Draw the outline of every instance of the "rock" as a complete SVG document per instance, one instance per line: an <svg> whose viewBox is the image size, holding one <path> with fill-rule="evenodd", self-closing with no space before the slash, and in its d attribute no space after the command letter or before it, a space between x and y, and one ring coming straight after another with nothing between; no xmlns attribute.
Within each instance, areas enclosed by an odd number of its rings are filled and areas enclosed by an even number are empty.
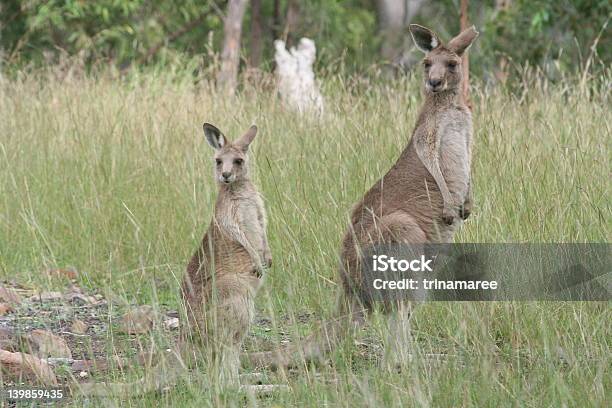
<svg viewBox="0 0 612 408"><path fill-rule="evenodd" d="M78 275L77 270L74 268L51 268L53 269L48 269L45 271L46 275L50 277L51 278L59 278L76 279Z"/></svg>
<svg viewBox="0 0 612 408"><path fill-rule="evenodd" d="M5 302L12 304L20 304L22 300L20 295L13 289L0 286L0 301Z"/></svg>
<svg viewBox="0 0 612 408"><path fill-rule="evenodd" d="M47 292L43 292L33 295L30 299L30 301L36 302L55 301L61 300L63 296L62 293L54 291L45 291Z"/></svg>
<svg viewBox="0 0 612 408"><path fill-rule="evenodd" d="M148 305L143 305L131 310L124 315L120 324L120 330L129 334L138 334L147 333L152 327L156 317L156 313L152 307Z"/></svg>
<svg viewBox="0 0 612 408"><path fill-rule="evenodd" d="M26 339L33 353L34 354L41 358L53 357L58 358L72 358L71 351L64 339L45 330L36 329L27 335Z"/></svg>
<svg viewBox="0 0 612 408"><path fill-rule="evenodd" d="M0 316L3 316L14 311L13 307L10 304L6 303L0 303Z"/></svg>
<svg viewBox="0 0 612 408"><path fill-rule="evenodd" d="M176 317L172 317L165 320L164 321L164 326L165 328L170 330L179 328L179 319Z"/></svg>
<svg viewBox="0 0 612 408"><path fill-rule="evenodd" d="M19 348L19 341L13 330L4 327L0 327L0 349L8 351L17 351Z"/></svg>
<svg viewBox="0 0 612 408"><path fill-rule="evenodd" d="M179 317L180 315L178 311L174 310L170 310L166 312L166 316L169 317Z"/></svg>
<svg viewBox="0 0 612 408"><path fill-rule="evenodd" d="M116 368L121 369L129 366L132 363L127 359L116 356L111 360L74 360L71 366L71 370L75 372L80 372L84 371L89 372L94 371L94 370L99 372L108 370L112 368L112 362L114 362Z"/></svg>
<svg viewBox="0 0 612 408"><path fill-rule="evenodd" d="M85 371L89 370L96 365L94 360L76 360L72 363L71 367L72 371Z"/></svg>
<svg viewBox="0 0 612 408"><path fill-rule="evenodd" d="M95 304L97 303L96 299L92 296L85 295L81 293L77 292L70 292L63 295L64 300L65 300L74 304L86 305L89 304Z"/></svg>
<svg viewBox="0 0 612 408"><path fill-rule="evenodd" d="M2 374L18 380L26 379L31 382L40 383L44 385L57 385L57 380L53 371L47 363L29 354L19 352L15 353L3 350L0 350L0 368Z"/></svg>
<svg viewBox="0 0 612 408"><path fill-rule="evenodd" d="M59 365L63 365L72 364L75 360L71 358L55 358L52 357L44 359L48 364L52 366Z"/></svg>
<svg viewBox="0 0 612 408"><path fill-rule="evenodd" d="M85 371L80 371L79 373L79 377L82 378L87 378L89 374Z"/></svg>
<svg viewBox="0 0 612 408"><path fill-rule="evenodd" d="M81 293L83 293L83 290L76 284L71 284L68 290L68 292Z"/></svg>
<svg viewBox="0 0 612 408"><path fill-rule="evenodd" d="M158 354L157 356L154 350L146 350L138 353L136 357L136 361L141 365L144 366L150 366L156 362L158 361Z"/></svg>
<svg viewBox="0 0 612 408"><path fill-rule="evenodd" d="M84 334L86 333L88 329L88 325L84 322L80 320L76 319L75 319L72 324L70 330L72 333L79 334Z"/></svg>

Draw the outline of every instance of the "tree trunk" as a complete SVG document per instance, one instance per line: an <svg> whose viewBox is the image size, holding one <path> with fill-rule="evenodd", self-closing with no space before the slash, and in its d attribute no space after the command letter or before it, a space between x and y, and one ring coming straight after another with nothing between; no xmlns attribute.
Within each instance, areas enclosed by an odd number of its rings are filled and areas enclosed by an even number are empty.
<svg viewBox="0 0 612 408"><path fill-rule="evenodd" d="M240 42L241 38L242 24L248 0L229 0L227 10L227 14L224 20L224 34L223 47L221 55L221 65L220 70L217 76L217 87L228 94L233 94L237 86L237 82L240 53Z"/></svg>
<svg viewBox="0 0 612 408"><path fill-rule="evenodd" d="M404 0L377 0L377 7L379 23L379 31L382 38L381 51L382 58L388 63L392 63L396 61L401 51L402 39L402 33L405 23L406 4Z"/></svg>
<svg viewBox="0 0 612 408"><path fill-rule="evenodd" d="M273 41L279 39L280 39L281 17L281 9L280 0L274 0L273 17L272 30Z"/></svg>
<svg viewBox="0 0 612 408"><path fill-rule="evenodd" d="M263 52L263 27L261 13L261 0L251 0L251 55L249 59L249 66L252 68L258 68L261 63L261 59Z"/></svg>
<svg viewBox="0 0 612 408"><path fill-rule="evenodd" d="M509 63L508 59L506 55L502 54L498 61L497 67L494 74L495 77L500 83L505 84L507 80L508 76ZM508 10L512 4L512 0L496 0L495 11L495 15Z"/></svg>
<svg viewBox="0 0 612 408"><path fill-rule="evenodd" d="M501 10L506 10L511 6L512 2L512 0L496 0L495 8L496 12L503 11Z"/></svg>
<svg viewBox="0 0 612 408"><path fill-rule="evenodd" d="M462 57L463 76L462 87L462 92L464 100L467 106L471 109L472 107L470 96L469 87L469 59L467 51ZM468 13L469 1L467 0L461 0L460 7L460 24L461 32L469 27Z"/></svg>
<svg viewBox="0 0 612 408"><path fill-rule="evenodd" d="M300 11L299 6L299 2L295 0L288 0L286 13L282 39L286 42L288 48L295 43L290 35L290 34L295 31L298 25L299 21Z"/></svg>
<svg viewBox="0 0 612 408"><path fill-rule="evenodd" d="M381 56L386 63L396 64L401 62L402 57L405 50L406 28L412 21L424 4L425 0L376 0L378 19L379 33L382 37Z"/></svg>

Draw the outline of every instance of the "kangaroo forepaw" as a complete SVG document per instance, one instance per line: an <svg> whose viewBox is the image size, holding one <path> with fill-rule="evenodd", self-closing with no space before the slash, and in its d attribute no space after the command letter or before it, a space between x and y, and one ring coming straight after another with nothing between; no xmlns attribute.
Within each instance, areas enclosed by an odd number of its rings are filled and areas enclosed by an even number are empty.
<svg viewBox="0 0 612 408"><path fill-rule="evenodd" d="M265 267L261 266L257 267L254 267L252 271L252 274L256 276L258 278L262 278L265 272Z"/></svg>
<svg viewBox="0 0 612 408"><path fill-rule="evenodd" d="M472 205L471 201L467 201L460 207L459 212L459 214L462 219L465 220L471 215L472 209Z"/></svg>
<svg viewBox="0 0 612 408"><path fill-rule="evenodd" d="M453 209L449 207L445 207L443 210L442 215L442 219L446 225L452 225L457 215L456 211Z"/></svg>

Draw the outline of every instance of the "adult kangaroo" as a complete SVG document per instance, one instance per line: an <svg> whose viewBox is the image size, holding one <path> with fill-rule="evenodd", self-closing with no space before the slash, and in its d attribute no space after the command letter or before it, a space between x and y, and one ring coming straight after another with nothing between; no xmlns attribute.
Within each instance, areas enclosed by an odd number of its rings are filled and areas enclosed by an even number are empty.
<svg viewBox="0 0 612 408"><path fill-rule="evenodd" d="M165 364L156 365L148 377L132 383L120 384L91 383L76 385L75 391L87 395L107 396L115 394L137 395L171 386L182 376L188 372L187 366L199 360L211 374L211 378L216 378L220 387L239 386L240 351L243 339L247 333L255 312L254 302L256 294L263 281L264 272L271 264L272 260L266 233L266 214L262 197L250 180L248 148L256 136L257 129L254 125L242 136L232 143L214 126L205 122L203 128L206 139L214 149L215 179L218 185L218 195L212 220L199 246L188 265L183 281L181 294L187 311L188 322L181 329L181 337Z"/></svg>
<svg viewBox="0 0 612 408"><path fill-rule="evenodd" d="M292 365L304 360L317 359L332 349L351 327L361 325L374 307L361 280L363 253L375 246L383 244L419 244L451 242L456 229L470 214L472 205L470 172L472 145L472 119L461 93L462 71L462 56L479 34L473 26L458 35L446 44L430 29L412 23L410 32L417 47L426 54L423 60L425 100L420 112L410 141L394 165L365 195L353 208L349 227L342 242L339 274L343 289L339 301L339 318L323 324L322 330L303 341L300 346L293 346L286 350L253 354L249 356L252 363L280 366ZM407 344L409 340L408 320L411 302L399 301L383 309L390 315L389 337L385 346L391 365L407 361Z"/></svg>

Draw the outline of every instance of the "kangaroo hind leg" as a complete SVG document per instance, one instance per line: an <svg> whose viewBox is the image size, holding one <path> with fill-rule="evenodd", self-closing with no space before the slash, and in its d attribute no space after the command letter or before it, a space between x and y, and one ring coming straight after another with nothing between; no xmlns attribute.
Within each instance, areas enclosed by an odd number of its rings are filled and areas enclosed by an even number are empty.
<svg viewBox="0 0 612 408"><path fill-rule="evenodd" d="M220 388L239 387L240 352L243 339L247 333L254 314L254 306L253 299L243 293L235 293L225 298L221 297L218 301L217 306L213 308L210 318L214 319L214 323L208 325L210 331L206 334L209 352L208 359L208 365L211 378L211 382L217 382ZM223 291L219 291L222 296Z"/></svg>
<svg viewBox="0 0 612 408"><path fill-rule="evenodd" d="M410 328L410 319L411 311L414 306L413 300L423 300L425 296L424 291L420 289L410 290L409 296L401 297L388 302L385 309L389 315L384 330L384 339L385 351L383 363L387 369L394 370L400 368L410 362L410 345L411 341ZM409 260L418 257L423 251L423 247L427 240L425 233L410 214L403 211L396 211L380 218L376 226L377 230L372 235L378 235L378 242L391 250L399 250L400 258ZM413 277L421 284L423 276L413 273Z"/></svg>

